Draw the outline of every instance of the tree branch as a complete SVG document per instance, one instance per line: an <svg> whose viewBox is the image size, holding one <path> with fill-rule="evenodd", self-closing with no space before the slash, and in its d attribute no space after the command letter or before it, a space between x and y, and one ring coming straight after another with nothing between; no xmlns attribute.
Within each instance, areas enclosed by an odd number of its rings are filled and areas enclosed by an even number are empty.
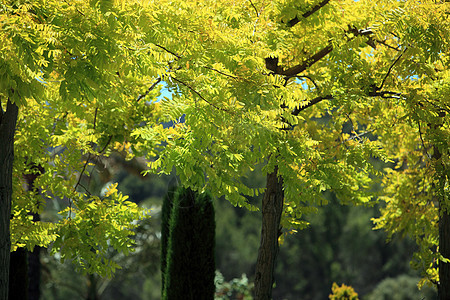
<svg viewBox="0 0 450 300"><path fill-rule="evenodd" d="M329 44L301 63L295 66L285 70L280 66L278 66L278 57L266 57L266 67L270 70L275 74L282 75L286 76L285 80L291 78L302 72L324 57L328 54L333 50L333 45ZM349 32L355 34L349 40L359 36L370 36L374 32L369 28L359 30L355 27L350 27L349 25L349 29L344 32Z"/></svg>
<svg viewBox="0 0 450 300"><path fill-rule="evenodd" d="M307 18L313 14L328 3L331 0L323 0L323 1L314 6L308 11L302 14L303 19L304 18ZM287 23L289 27L292 27L296 25L300 20L297 15L295 18L291 20Z"/></svg>
<svg viewBox="0 0 450 300"><path fill-rule="evenodd" d="M153 44L156 46L173 55L179 59L181 58L181 56L169 50L163 46L162 46L158 44Z"/></svg>
<svg viewBox="0 0 450 300"><path fill-rule="evenodd" d="M227 74L216 69L210 67L204 66L203 67L205 68L216 72L220 74L234 79L238 79L239 78L233 75Z"/></svg>
<svg viewBox="0 0 450 300"><path fill-rule="evenodd" d="M290 68L286 70L282 70L282 68L279 68L278 72L276 72L276 74L283 75L289 78L293 77L302 72L324 57L328 54L333 50L333 46L332 45L328 45L322 49L307 59L307 60L300 64Z"/></svg>
<svg viewBox="0 0 450 300"><path fill-rule="evenodd" d="M307 104L304 106L295 108L292 113L292 115L297 116L299 113L307 108L312 106L322 101L323 100L328 100L333 98L333 96L331 95L327 95L323 96L320 96L313 99Z"/></svg>
<svg viewBox="0 0 450 300"><path fill-rule="evenodd" d="M383 87L387 78L390 74L390 73L392 70L394 66L400 59L407 49L407 46L402 52L392 64L389 68L388 71L385 76L379 88L377 89L380 90L383 88Z"/></svg>
<svg viewBox="0 0 450 300"><path fill-rule="evenodd" d="M223 111L228 112L226 109L219 107L215 105L206 99L198 92L193 88L187 84L182 81L177 79L178 78L172 77L171 77L173 80L185 86L186 87L198 96L204 101L213 107L219 110Z"/></svg>
<svg viewBox="0 0 450 300"><path fill-rule="evenodd" d="M137 101L137 102L140 101L140 100L148 95L150 91L152 91L161 81L162 80L161 77L158 77L155 83L152 84L147 90L144 94L138 96Z"/></svg>
<svg viewBox="0 0 450 300"><path fill-rule="evenodd" d="M251 0L249 1L254 10L255 10L257 16L258 18L260 14L257 9L253 2Z"/></svg>
<svg viewBox="0 0 450 300"><path fill-rule="evenodd" d="M385 46L396 51L400 51L400 49L396 47L392 46L388 44L387 43L386 41L376 40L374 41Z"/></svg>

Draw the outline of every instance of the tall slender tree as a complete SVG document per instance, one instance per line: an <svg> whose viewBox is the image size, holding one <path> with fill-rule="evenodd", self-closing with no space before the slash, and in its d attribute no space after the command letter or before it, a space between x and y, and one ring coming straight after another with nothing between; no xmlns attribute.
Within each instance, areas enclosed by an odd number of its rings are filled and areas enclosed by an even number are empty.
<svg viewBox="0 0 450 300"><path fill-rule="evenodd" d="M162 259L162 264L165 264L165 274L162 296L163 299L214 299L215 287L214 281L215 275L215 217L213 203L211 196L207 192L199 193L188 188L179 188L176 193L173 199L172 209L170 214L169 231L166 255Z"/></svg>

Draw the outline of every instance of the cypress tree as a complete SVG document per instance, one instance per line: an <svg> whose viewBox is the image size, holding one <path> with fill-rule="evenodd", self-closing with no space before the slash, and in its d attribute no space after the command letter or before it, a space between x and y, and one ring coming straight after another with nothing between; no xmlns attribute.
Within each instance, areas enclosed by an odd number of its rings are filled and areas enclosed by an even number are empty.
<svg viewBox="0 0 450 300"><path fill-rule="evenodd" d="M187 299L210 300L214 299L215 285L214 286L215 268L215 260L214 256L215 240L215 227L214 210L212 198L208 193L198 193L188 188L180 188L175 195L169 223L170 227L167 245L166 260L166 265L163 294L163 299L168 300Z"/></svg>
<svg viewBox="0 0 450 300"><path fill-rule="evenodd" d="M161 286L161 290L164 291L165 281L167 254L167 249L168 241L170 226L170 218L173 205L174 196L176 191L176 186L172 186L174 187L169 188L168 192L164 198L161 213L161 278L162 282Z"/></svg>

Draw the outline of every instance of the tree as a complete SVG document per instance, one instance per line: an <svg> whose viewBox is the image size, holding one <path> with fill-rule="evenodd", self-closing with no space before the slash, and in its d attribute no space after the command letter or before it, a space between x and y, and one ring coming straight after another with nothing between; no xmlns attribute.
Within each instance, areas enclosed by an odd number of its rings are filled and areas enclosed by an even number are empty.
<svg viewBox="0 0 450 300"><path fill-rule="evenodd" d="M430 67L415 57L420 53L432 61L445 54L445 44L440 43L447 30L439 22L447 19L445 8L447 4L438 2L346 1L334 2L326 0L318 2L277 1L181 2L159 3L165 13L155 14L162 29L157 34L162 46L171 57L168 74L162 78L176 90L173 100L164 100L162 107L167 119L175 123L173 127L151 126L136 129L134 134L141 137L154 161L150 166L155 170L168 173L175 166L183 184L198 190L208 189L218 196L226 196L233 204L255 209L246 202L245 196L265 191L262 207L263 225L255 282L256 299L271 299L272 276L281 226L287 230L306 227L301 215L316 211L316 206L325 204L321 193L326 190L334 191L341 201L357 204L367 203L372 199L367 189L371 180L369 172L374 172L370 162L373 157L385 158L397 148L376 138L392 131L392 124L403 119L395 114L394 103L406 103L418 87L414 82L414 76L427 76ZM268 175L266 189L252 189L242 183L241 176L262 162L265 166L263 172ZM153 147L158 140L164 140L159 152ZM351 130L342 130L346 123ZM184 115L185 123L178 121Z"/></svg>
<svg viewBox="0 0 450 300"><path fill-rule="evenodd" d="M137 26L152 24L139 24L140 6L126 1L116 2L104 0L87 2L73 1L3 1L0 5L0 78L0 161L0 299L8 299L9 252L22 247L47 246L52 242L52 251L59 253L62 260L71 259L88 271L107 275L118 266L106 258L107 249L111 247L126 254L132 246L129 236L133 227L132 221L144 217L145 213L130 202L112 184L102 197L93 196L84 188L83 175L90 174L92 162L110 154L115 149L129 149L130 130L142 122L150 123L159 113L142 98L150 100L157 95L159 89L152 79L165 70L155 62L147 45L142 44ZM53 222L29 220L28 214L41 212L44 204L53 198L64 199L68 204L61 209L59 219ZM22 187L21 174L30 174L30 162L43 166L45 173L36 180L35 187L42 191L43 199L25 192Z"/></svg>
<svg viewBox="0 0 450 300"><path fill-rule="evenodd" d="M174 186L169 190L164 198L161 210L161 256L160 260L161 268L161 287L162 295L165 288L165 281L167 265L167 256L168 246L170 234L170 222L173 206L174 198L176 190Z"/></svg>
<svg viewBox="0 0 450 300"><path fill-rule="evenodd" d="M103 251L95 241L107 241L100 233L118 236L116 247L127 250L126 233L111 225L113 215L126 224L137 215L121 218L129 205L113 188L104 200L89 196L75 172L87 174L89 162L109 153L115 146L137 154L148 153L153 171L170 172L174 166L184 185L198 191L209 190L216 196L224 196L235 205L256 209L244 196L265 192L262 206L263 224L255 287L257 299L270 299L279 232L307 227L303 217L325 203L323 191L332 190L343 203L366 204L372 199L367 189L371 181L371 157L390 158L402 143L392 138L424 131L405 122L419 104L425 105L424 94L435 96L434 85L444 84L437 94L446 93L448 62L448 19L445 2L335 1L162 1L145 6L138 3L102 0L86 3L49 1L18 4L8 2L1 5L1 66L2 136L8 143L0 153L7 161L1 168L1 240L0 268L8 264L5 254L9 246L7 225L10 215L12 143L18 107L21 111L16 139L15 174L25 174L23 161L32 157L34 163L46 164L46 172L36 181L51 194L68 199L70 204L63 214L67 218L56 224L30 223L25 216L31 209L23 203L19 181L15 181L11 236L13 245L47 245L51 240L64 257L83 257L91 261L98 257L91 250ZM432 167L420 169L427 185L441 192L433 193L443 213L446 205L447 140L437 136L448 131L447 117L435 118L436 109L431 103L427 112L435 117L421 116L421 128L430 128L429 145L436 146ZM267 188L251 188L243 183L242 174L264 163L263 173L267 175ZM158 104L143 101L158 94L156 86L163 80L174 90L174 97ZM425 234L435 232L429 226L438 214L429 204ZM445 238L441 233L441 271L446 270ZM418 140L406 144L404 153L411 153ZM439 180L429 181L424 170L431 170ZM99 265L91 262L87 270L102 271ZM76 253L61 245L76 244ZM446 109L448 99L442 98L439 107ZM401 220L407 222L408 214L401 214ZM2 290L7 281L0 279ZM92 237L91 228L99 228Z"/></svg>
<svg viewBox="0 0 450 300"><path fill-rule="evenodd" d="M176 192L173 198L172 209L170 215L169 228L169 232L166 251L161 258L161 262L164 267L163 272L164 278L162 286L162 299L214 299L215 287L214 281L215 275L215 229L214 208L211 196L207 193L200 194L189 189L180 187ZM170 200L169 196L166 200Z"/></svg>

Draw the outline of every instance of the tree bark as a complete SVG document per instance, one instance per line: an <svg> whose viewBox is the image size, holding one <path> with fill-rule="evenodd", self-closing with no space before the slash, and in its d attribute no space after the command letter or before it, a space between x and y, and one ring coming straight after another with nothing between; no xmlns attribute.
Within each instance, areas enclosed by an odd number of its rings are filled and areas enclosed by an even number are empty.
<svg viewBox="0 0 450 300"><path fill-rule="evenodd" d="M450 259L450 217L447 204L447 209L443 210L439 220L439 249L441 255L445 258ZM450 300L450 264L439 261L439 286L438 291L440 300Z"/></svg>
<svg viewBox="0 0 450 300"><path fill-rule="evenodd" d="M439 207L439 253L445 258L450 259L450 208L449 204L445 203L445 199L444 190L447 178L446 177L445 167L440 160L443 156L435 146L433 156L438 169L443 169L439 172L437 172L439 182L437 187L435 187L434 196L438 199ZM438 294L440 300L450 300L450 263L444 263L443 261L439 261L439 277Z"/></svg>
<svg viewBox="0 0 450 300"><path fill-rule="evenodd" d="M11 249L10 232L11 203L12 195L12 171L14 155L14 136L18 113L18 107L8 99L6 111L4 111L0 104L0 300L4 300L8 299L9 281L10 249Z"/></svg>
<svg viewBox="0 0 450 300"><path fill-rule="evenodd" d="M258 256L256 264L255 285L255 300L268 300L272 299L272 288L274 281L274 272L276 259L279 247L278 242L278 238L281 232L280 222L283 209L284 200L283 181L281 177L278 177L278 167L275 167L274 171L267 175L266 190L263 198L262 207L262 226L260 247L258 251Z"/></svg>

